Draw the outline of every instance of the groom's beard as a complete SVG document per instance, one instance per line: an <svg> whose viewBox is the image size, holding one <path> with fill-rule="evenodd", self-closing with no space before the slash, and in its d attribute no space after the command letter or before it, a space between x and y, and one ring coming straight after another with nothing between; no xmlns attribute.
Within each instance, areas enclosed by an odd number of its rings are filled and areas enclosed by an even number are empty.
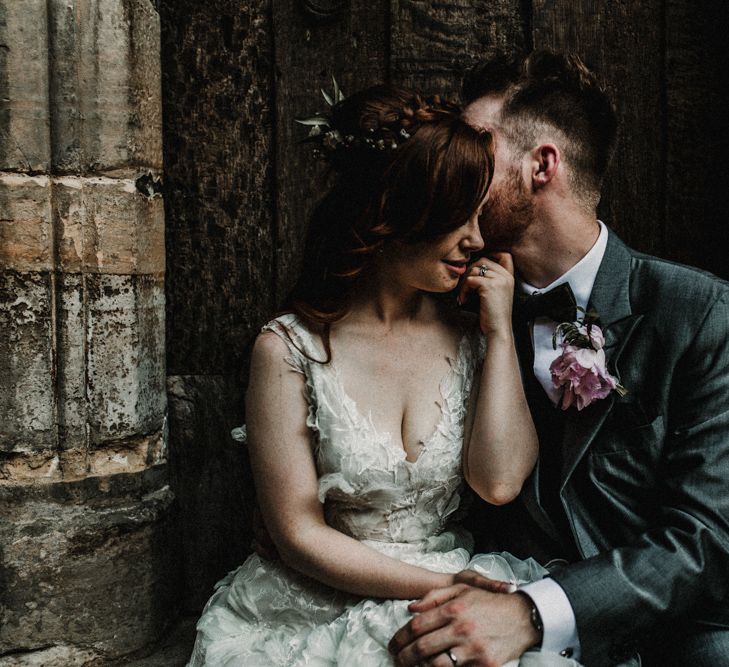
<svg viewBox="0 0 729 667"><path fill-rule="evenodd" d="M510 167L503 182L497 189L493 187L490 191L490 195L485 204L479 221L486 251L509 251L520 242L524 234L535 220L534 207L530 198L526 191L520 175L516 168Z"/></svg>

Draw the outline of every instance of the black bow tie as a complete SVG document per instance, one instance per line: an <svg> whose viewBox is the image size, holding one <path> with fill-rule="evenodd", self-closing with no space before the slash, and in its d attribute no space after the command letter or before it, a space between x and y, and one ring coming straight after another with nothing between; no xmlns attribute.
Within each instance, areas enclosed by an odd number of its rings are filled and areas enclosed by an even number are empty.
<svg viewBox="0 0 729 667"><path fill-rule="evenodd" d="M574 295L568 283L564 283L548 291L532 295L517 295L515 307L515 313L522 321L531 321L539 317L547 317L557 322L574 322L577 318L577 307Z"/></svg>

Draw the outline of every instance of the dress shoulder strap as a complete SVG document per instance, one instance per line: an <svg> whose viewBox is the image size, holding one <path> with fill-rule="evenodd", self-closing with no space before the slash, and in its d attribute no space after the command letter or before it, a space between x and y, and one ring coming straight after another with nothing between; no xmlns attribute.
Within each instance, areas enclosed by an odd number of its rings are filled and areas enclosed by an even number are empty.
<svg viewBox="0 0 729 667"><path fill-rule="evenodd" d="M317 338L301 320L298 316L292 313L288 313L279 316L269 322L262 327L261 332L271 331L280 337L286 345L289 353L285 360L293 369L306 375L311 363L325 360L325 353L322 345Z"/></svg>
<svg viewBox="0 0 729 667"><path fill-rule="evenodd" d="M289 353L284 360L293 370L303 375L305 382L304 394L308 405L308 413L306 424L312 431L318 433L319 429L318 418L318 396L322 383L322 369L329 367L319 363L325 359L325 353L323 344L319 339L299 317L292 313L287 313L272 320L262 327L262 333L270 331L281 338L285 344ZM315 449L318 436L311 441Z"/></svg>

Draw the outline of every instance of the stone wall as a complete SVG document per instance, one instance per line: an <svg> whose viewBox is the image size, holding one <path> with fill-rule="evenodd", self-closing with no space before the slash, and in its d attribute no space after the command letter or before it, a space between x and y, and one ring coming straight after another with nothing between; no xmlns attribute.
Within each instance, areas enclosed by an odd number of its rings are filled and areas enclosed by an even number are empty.
<svg viewBox="0 0 729 667"><path fill-rule="evenodd" d="M0 9L0 379L0 664L82 664L137 652L156 640L171 622L179 583L173 497L167 482L166 390L165 386L164 205L155 185L162 168L159 42L159 16L151 0L1 0Z"/></svg>

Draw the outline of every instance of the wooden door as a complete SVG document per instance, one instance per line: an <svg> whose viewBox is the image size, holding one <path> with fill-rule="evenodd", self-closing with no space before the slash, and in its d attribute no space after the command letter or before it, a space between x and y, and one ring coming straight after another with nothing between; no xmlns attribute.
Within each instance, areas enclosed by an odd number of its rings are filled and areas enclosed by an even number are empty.
<svg viewBox="0 0 729 667"><path fill-rule="evenodd" d="M464 70L495 49L521 51L544 47L576 51L603 76L615 99L622 122L621 135L600 208L601 217L635 248L701 267L729 279L729 237L725 222L728 201L726 108L729 59L723 40L729 21L729 4L719 0L699 3L690 0L364 0L157 0L162 16L165 186L167 245L167 337L170 413L170 458L182 512L190 607L200 606L215 579L244 558L250 536L247 521L253 489L244 467L244 454L226 435L230 427L242 422L246 356L258 329L274 312L298 272L301 244L309 211L322 190L322 169L298 142L305 132L292 119L321 108L320 88L328 89L333 75L346 93L383 80L457 97Z"/></svg>

